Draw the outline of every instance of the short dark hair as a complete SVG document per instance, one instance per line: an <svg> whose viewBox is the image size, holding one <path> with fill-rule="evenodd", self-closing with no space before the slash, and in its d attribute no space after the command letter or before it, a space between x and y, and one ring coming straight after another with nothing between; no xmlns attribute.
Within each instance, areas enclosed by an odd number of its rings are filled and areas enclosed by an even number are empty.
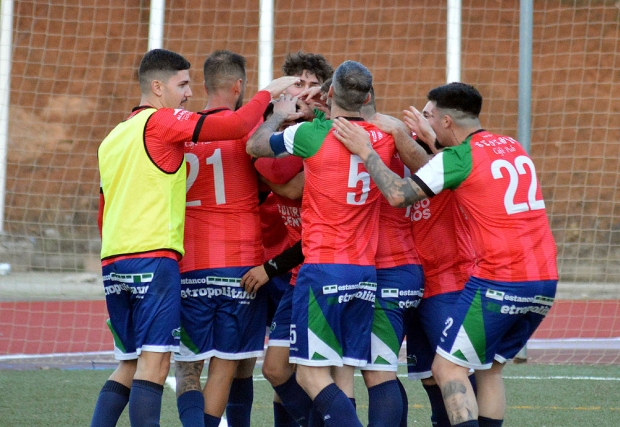
<svg viewBox="0 0 620 427"><path fill-rule="evenodd" d="M332 83L332 77L330 77L322 83L320 90L323 93L327 94Z"/></svg>
<svg viewBox="0 0 620 427"><path fill-rule="evenodd" d="M427 97L429 101L435 102L437 108L442 109L454 109L462 112L477 119L482 109L482 97L478 90L471 85L459 82L455 82L437 87L433 89L428 93Z"/></svg>
<svg viewBox="0 0 620 427"><path fill-rule="evenodd" d="M372 74L365 66L358 62L349 60L344 62L338 67L334 73L332 82L333 92L333 102L339 107L347 111L360 111L361 108L372 88Z"/></svg>
<svg viewBox="0 0 620 427"><path fill-rule="evenodd" d="M142 59L138 71L138 77L142 93L147 93L150 89L151 82L156 79L160 79L166 81L168 78L182 70L189 70L191 65L189 61L179 54L165 49L154 49L147 52Z"/></svg>
<svg viewBox="0 0 620 427"><path fill-rule="evenodd" d="M292 54L288 54L282 66L282 71L285 76L300 76L304 70L314 73L321 84L331 77L334 72L333 68L327 61L324 56L320 54L306 53L300 51Z"/></svg>
<svg viewBox="0 0 620 427"><path fill-rule="evenodd" d="M362 117L367 118L373 115L377 112L376 107L376 101L375 96L374 87L371 86L370 92L370 99L368 103L362 105L360 109L360 111L362 115Z"/></svg>
<svg viewBox="0 0 620 427"><path fill-rule="evenodd" d="M203 67L204 79L207 90L211 92L228 85L232 83L231 80L246 79L246 59L241 55L228 50L216 50L206 58Z"/></svg>

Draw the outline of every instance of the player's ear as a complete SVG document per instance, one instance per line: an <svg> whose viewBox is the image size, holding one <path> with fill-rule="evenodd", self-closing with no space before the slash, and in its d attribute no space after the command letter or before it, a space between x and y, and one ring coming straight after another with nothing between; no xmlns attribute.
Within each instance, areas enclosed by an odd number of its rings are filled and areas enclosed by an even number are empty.
<svg viewBox="0 0 620 427"><path fill-rule="evenodd" d="M164 83L159 80L152 80L151 83L151 89L153 93L157 96L162 96L163 90L163 84Z"/></svg>
<svg viewBox="0 0 620 427"><path fill-rule="evenodd" d="M327 94L327 98L333 98L333 86L330 86L328 91Z"/></svg>
<svg viewBox="0 0 620 427"><path fill-rule="evenodd" d="M363 103L363 105L367 105L370 102L371 98L371 94L369 93Z"/></svg>
<svg viewBox="0 0 620 427"><path fill-rule="evenodd" d="M243 89L243 83L244 85L243 78L242 80L241 78L237 80L234 85L234 91L237 96L241 94Z"/></svg>
<svg viewBox="0 0 620 427"><path fill-rule="evenodd" d="M453 122L453 120L451 116L446 114L447 115L444 115L442 120L444 128L449 128L452 126Z"/></svg>

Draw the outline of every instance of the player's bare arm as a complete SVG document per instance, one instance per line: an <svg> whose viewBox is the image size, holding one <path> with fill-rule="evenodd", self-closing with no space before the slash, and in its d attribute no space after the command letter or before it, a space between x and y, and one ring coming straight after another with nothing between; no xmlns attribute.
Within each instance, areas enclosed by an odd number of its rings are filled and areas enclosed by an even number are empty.
<svg viewBox="0 0 620 427"><path fill-rule="evenodd" d="M279 129L284 122L296 120L300 117L300 113L296 109L297 98L289 95L281 95L278 99L273 101L274 107L273 113L254 133L246 143L246 152L253 157L275 157L275 154L271 148L270 143L270 136Z"/></svg>
<svg viewBox="0 0 620 427"><path fill-rule="evenodd" d="M358 155L363 162L368 172L382 193L387 199L391 206L398 207L405 207L414 203L427 197L423 190L409 178L402 179L387 167L372 147L369 136L364 129L341 118L336 118L333 123L336 138L341 142L354 154Z"/></svg>
<svg viewBox="0 0 620 427"><path fill-rule="evenodd" d="M271 189L275 193L292 200L297 200L301 198L303 194L303 190L305 182L305 174L302 170L294 177L291 180L284 184L278 184L271 182L264 178L265 177L260 176L261 181L265 182Z"/></svg>
<svg viewBox="0 0 620 427"><path fill-rule="evenodd" d="M277 98L289 87L294 84L299 83L300 80L299 77L291 76L283 76L275 79L266 86L263 90L270 92L272 98Z"/></svg>
<svg viewBox="0 0 620 427"><path fill-rule="evenodd" d="M411 132L404 122L394 117L378 113L376 113L369 121L385 132L391 134L394 139L396 148L403 163L413 172L417 171L421 167L429 161L432 156L428 155L424 149L411 137Z"/></svg>

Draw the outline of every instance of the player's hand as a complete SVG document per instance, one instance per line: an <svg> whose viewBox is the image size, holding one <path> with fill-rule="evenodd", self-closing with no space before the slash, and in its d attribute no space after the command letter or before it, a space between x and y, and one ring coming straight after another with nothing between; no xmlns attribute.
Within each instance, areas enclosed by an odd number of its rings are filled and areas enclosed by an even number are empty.
<svg viewBox="0 0 620 427"><path fill-rule="evenodd" d="M256 293L260 287L264 285L269 279L266 272L264 267L261 265L255 267L251 269L243 275L240 283L243 288L249 293Z"/></svg>
<svg viewBox="0 0 620 427"><path fill-rule="evenodd" d="M418 139L419 139L428 145L432 149L435 145L436 135L427 119L414 107L410 106L408 110L403 110L404 116L403 121L410 130L411 132L416 134Z"/></svg>
<svg viewBox="0 0 620 427"><path fill-rule="evenodd" d="M375 113L369 121L383 131L389 134L393 135L399 131L403 131L408 132L408 129L404 123L398 119L394 117L387 115L379 113Z"/></svg>
<svg viewBox="0 0 620 427"><path fill-rule="evenodd" d="M314 86L303 90L298 96L299 99L303 101L312 109L316 108L324 112L329 118L329 108L327 105L327 94L322 92L320 86Z"/></svg>
<svg viewBox="0 0 620 427"><path fill-rule="evenodd" d="M303 101L309 105L313 106L317 102L321 101L321 86L314 86L303 90L302 92L298 94L298 98Z"/></svg>
<svg viewBox="0 0 620 427"><path fill-rule="evenodd" d="M297 107L297 112L301 114L301 118L306 121L312 121L315 117L313 104L309 104L305 101L301 99L300 100L298 96Z"/></svg>
<svg viewBox="0 0 620 427"><path fill-rule="evenodd" d="M362 161L366 161L368 157L373 150L370 140L369 134L361 127L341 117L338 117L333 120L334 135L348 150L360 157Z"/></svg>
<svg viewBox="0 0 620 427"><path fill-rule="evenodd" d="M300 81L299 77L291 76L284 76L274 80L263 89L269 91L271 94L272 99L278 98L287 88L296 83L299 83Z"/></svg>
<svg viewBox="0 0 620 427"><path fill-rule="evenodd" d="M272 101L273 105L274 105L273 114L277 114L281 116L282 120L282 123L293 122L303 116L304 113L297 110L297 106L299 102L297 98L287 94L288 95L280 95L278 99Z"/></svg>

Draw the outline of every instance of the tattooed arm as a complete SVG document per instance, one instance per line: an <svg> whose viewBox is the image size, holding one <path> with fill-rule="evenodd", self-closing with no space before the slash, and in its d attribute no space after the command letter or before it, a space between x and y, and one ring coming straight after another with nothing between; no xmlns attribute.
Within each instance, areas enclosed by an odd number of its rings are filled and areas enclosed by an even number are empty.
<svg viewBox="0 0 620 427"><path fill-rule="evenodd" d="M278 100L274 101L274 112L253 134L246 143L246 152L253 157L277 157L271 148L270 139L273 133L277 131L284 122L298 119L302 115L296 109L297 97L285 96L281 96Z"/></svg>
<svg viewBox="0 0 620 427"><path fill-rule="evenodd" d="M412 137L409 129L403 122L396 118L378 113L376 113L369 121L385 132L391 134L395 142L396 148L403 163L414 173L421 167L429 161L432 156L427 153Z"/></svg>
<svg viewBox="0 0 620 427"><path fill-rule="evenodd" d="M353 124L342 118L338 118L333 121L333 126L336 130L335 135L339 141L343 143L352 153L358 155L363 162L368 172L382 193L386 198L392 207L405 207L428 197L424 192L414 181L409 178L401 178L387 167L372 147L369 137L365 130L359 126Z"/></svg>

